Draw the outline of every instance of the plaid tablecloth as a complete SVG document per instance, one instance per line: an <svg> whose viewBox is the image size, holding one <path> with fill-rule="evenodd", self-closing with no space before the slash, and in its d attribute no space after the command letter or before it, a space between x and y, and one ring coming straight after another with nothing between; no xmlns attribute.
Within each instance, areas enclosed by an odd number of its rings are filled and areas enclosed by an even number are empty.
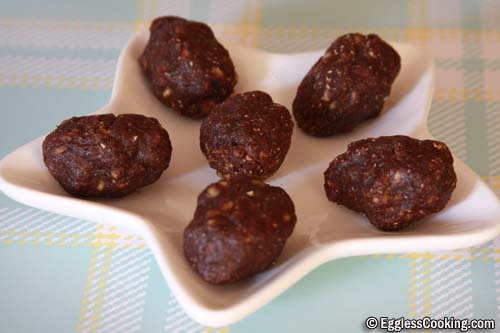
<svg viewBox="0 0 500 333"><path fill-rule="evenodd" d="M434 55L437 68L437 88L429 119L431 133L447 144L500 195L500 0L380 1L287 1L281 0L207 1L113 0L104 1L19 0L0 3L0 156L50 130L64 118L91 113L105 104L109 97L118 54L132 33L146 28L154 16L173 14L210 23L219 38L277 52L292 52L324 48L339 34L347 32L375 32L389 40L406 40L421 46ZM139 238L122 230L32 209L13 202L0 194L0 332L355 332L364 330L364 319L369 316L442 317L499 318L500 292L500 238L477 247L449 252L370 256L339 260L323 265L261 310L231 327L215 328L203 327L186 316L170 293L149 250Z"/></svg>

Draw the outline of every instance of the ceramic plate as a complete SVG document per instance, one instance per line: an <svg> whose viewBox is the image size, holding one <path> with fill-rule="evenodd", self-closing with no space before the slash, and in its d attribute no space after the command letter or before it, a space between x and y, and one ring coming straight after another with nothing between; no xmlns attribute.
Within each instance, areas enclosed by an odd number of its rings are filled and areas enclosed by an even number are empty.
<svg viewBox="0 0 500 333"><path fill-rule="evenodd" d="M323 172L334 157L345 150L348 143L359 139L384 135L404 134L419 138L431 138L427 130L426 122L433 91L433 61L416 47L401 43L392 43L402 57L402 68L383 112L379 117L363 124L350 134L321 139L306 136L296 126L291 148L280 170L268 182L283 187L290 195L295 203L298 219L296 228L275 265L269 270L243 282L227 286L210 286L193 273L185 261L182 250L182 231L193 216L197 196L208 184L217 180L216 172L208 167L198 143L200 121L186 119L167 109L154 98L142 76L136 60L145 46L148 34L134 35L120 56L111 101L99 113L138 113L157 118L169 132L174 147L171 166L156 183L124 198L111 200L82 200L68 196L50 175L43 164L41 150L42 138L25 145L4 158L0 165L0 189L12 198L28 205L58 213L126 228L142 236L151 249L166 280L181 305L192 318L206 325L217 326L230 324L248 315L274 298L320 264L336 258L366 254L442 250L464 247L484 242L497 236L500 230L500 205L498 199L476 174L456 158L455 167L458 178L457 187L446 209L402 232L392 233L381 232L370 225L364 217L327 200L323 188ZM276 102L283 104L290 109L298 84L323 51L295 54L273 54L249 48L226 44L235 63L240 80L236 88L239 92L258 89L268 92Z"/></svg>

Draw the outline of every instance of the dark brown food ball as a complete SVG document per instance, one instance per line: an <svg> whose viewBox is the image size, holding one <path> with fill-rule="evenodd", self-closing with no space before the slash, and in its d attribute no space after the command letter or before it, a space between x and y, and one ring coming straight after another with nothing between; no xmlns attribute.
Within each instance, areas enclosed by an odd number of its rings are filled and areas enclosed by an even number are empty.
<svg viewBox="0 0 500 333"><path fill-rule="evenodd" d="M117 116L110 114L81 117L74 117L63 122L51 133L46 137L43 143L43 156L45 164L52 175L69 194L80 197L121 197L156 181L169 164L172 151L171 143L167 132L156 119L134 114L124 114Z"/></svg>
<svg viewBox="0 0 500 333"><path fill-rule="evenodd" d="M401 63L400 57L396 51L378 36L373 34L365 35L355 33L341 36L333 42L324 55L320 58L306 75L300 85L293 103L293 113L299 127L309 134L316 136L328 136L339 133L348 132L364 120L378 116L382 109L385 99L390 93L392 84L400 71Z"/></svg>
<svg viewBox="0 0 500 333"><path fill-rule="evenodd" d="M193 270L206 281L213 284L224 284L238 281L267 269L281 253L286 241L292 233L296 222L295 208L293 202L284 190L247 177L235 177L209 185L199 196L196 210L193 219L184 231L184 253Z"/></svg>
<svg viewBox="0 0 500 333"><path fill-rule="evenodd" d="M211 167L217 170L218 174L222 176L233 176L244 175L263 180L267 178L279 169L290 147L293 128L293 123L289 112L284 106L274 103L269 95L260 91L254 91L232 96L214 110L202 123L200 131L200 146Z"/></svg>
<svg viewBox="0 0 500 333"><path fill-rule="evenodd" d="M151 24L149 41L139 59L139 63L145 75L150 82L154 95L165 105L186 116L196 118L203 117L210 113L215 106L230 96L237 81L237 77L233 63L227 50L218 42L209 26L203 23L190 21L178 17L166 16L155 19Z"/></svg>
<svg viewBox="0 0 500 333"><path fill-rule="evenodd" d="M373 225L382 230L389 231L402 229L414 222L443 209L449 200L456 185L457 180L453 167L453 158L447 146L442 142L430 140L419 140L404 136L382 136L384 137L365 139L349 144L347 151L334 159L324 174L325 178L325 190L329 200L364 214Z"/></svg>

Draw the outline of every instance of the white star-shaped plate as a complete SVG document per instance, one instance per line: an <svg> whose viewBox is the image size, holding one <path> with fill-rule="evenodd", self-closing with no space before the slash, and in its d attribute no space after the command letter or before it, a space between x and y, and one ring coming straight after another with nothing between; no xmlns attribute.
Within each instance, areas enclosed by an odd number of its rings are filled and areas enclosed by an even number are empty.
<svg viewBox="0 0 500 333"><path fill-rule="evenodd" d="M390 233L378 231L361 215L328 201L323 190L323 173L332 159L346 150L347 144L362 138L401 134L422 138L431 138L426 125L433 92L434 73L432 60L417 47L403 43L392 43L402 57L402 69L393 86L392 92L381 115L357 127L352 133L328 138L308 137L295 125L291 148L280 170L268 182L283 187L294 201L298 218L296 228L275 265L267 271L239 283L227 286L212 286L202 281L188 266L182 251L182 232L192 217L198 195L208 184L217 180L214 170L210 169L199 148L199 120L187 119L166 108L154 98L136 62L148 39L147 33L133 35L120 56L111 101L97 113L137 113L157 118L169 132L174 147L171 166L156 183L124 198L111 200L83 200L69 196L49 174L43 163L41 148L43 137L25 145L5 157L0 164L0 189L15 200L45 210L125 228L143 237L153 253L170 288L186 312L195 320L210 326L228 325L250 314L276 297L322 263L342 257L382 253L420 252L453 249L475 245L492 239L500 233L500 203L497 197L475 173L455 157L454 167L459 181L450 201L444 210L403 231ZM240 79L235 91L263 90L290 109L298 84L323 51L294 54L274 54L226 43Z"/></svg>

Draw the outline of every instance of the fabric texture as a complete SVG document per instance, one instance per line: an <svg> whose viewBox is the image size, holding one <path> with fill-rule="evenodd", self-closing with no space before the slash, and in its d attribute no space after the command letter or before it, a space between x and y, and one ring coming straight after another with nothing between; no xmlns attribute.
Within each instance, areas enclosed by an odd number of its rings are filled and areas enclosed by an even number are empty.
<svg viewBox="0 0 500 333"><path fill-rule="evenodd" d="M411 42L425 49L434 56L436 67L436 90L428 121L432 135L448 144L452 151L469 165L500 195L500 2L495 0L442 0L316 1L254 0L227 1L93 0L75 2L20 0L3 2L0 6L0 95L2 119L0 123L0 157L24 143L49 131L62 120L71 116L88 114L105 105L110 95L118 54L133 32L147 29L151 18L162 15L176 15L209 23L219 38L275 52L294 52L326 48L339 34L350 32L374 32L387 40ZM215 328L203 327L187 317L171 294L149 250L141 239L123 230L33 209L14 202L0 193L0 332L359 332L364 331L364 320L369 316L378 316L418 318L425 316L436 318L446 316L500 319L500 238L473 248L436 253L393 254L342 259L321 266L275 300L249 317L229 327Z"/></svg>

